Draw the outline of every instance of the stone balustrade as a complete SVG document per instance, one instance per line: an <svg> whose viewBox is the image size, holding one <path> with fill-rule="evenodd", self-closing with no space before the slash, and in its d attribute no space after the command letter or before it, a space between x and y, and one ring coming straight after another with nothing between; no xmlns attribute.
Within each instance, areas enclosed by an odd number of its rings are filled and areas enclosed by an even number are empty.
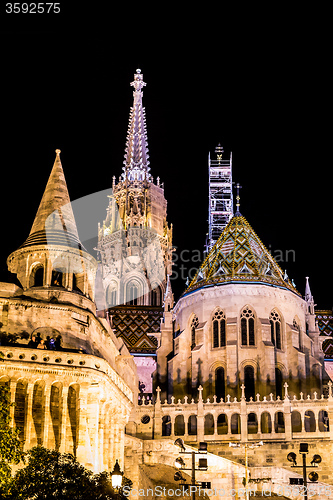
<svg viewBox="0 0 333 500"><path fill-rule="evenodd" d="M288 393L288 384L284 383L284 398L274 398L273 394L266 396L256 395L255 400L246 401L244 384L242 388L241 399L231 398L228 394L225 399L218 402L216 395L212 399L202 400L202 387L198 387L199 395L197 400L186 397L182 400L172 397L162 403L159 396L160 392L158 387L154 404L150 399L147 403L145 397L141 398L141 405L137 406L136 436L148 439L150 438L182 436L186 441L248 441L261 439L266 440L283 440L321 438L333 439L333 399L332 382L328 382L329 392L328 396L320 395L315 392L304 398L302 393L291 398Z"/></svg>

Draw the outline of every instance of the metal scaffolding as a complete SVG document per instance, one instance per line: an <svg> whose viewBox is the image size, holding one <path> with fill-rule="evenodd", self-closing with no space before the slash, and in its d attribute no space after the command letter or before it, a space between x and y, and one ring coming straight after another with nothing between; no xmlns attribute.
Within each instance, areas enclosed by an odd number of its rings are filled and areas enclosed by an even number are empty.
<svg viewBox="0 0 333 500"><path fill-rule="evenodd" d="M233 215L232 171L232 152L229 159L222 159L224 149L219 143L215 150L216 159L211 159L210 152L208 157L209 179L209 229L207 243L207 252L211 249L218 239L223 230L227 225Z"/></svg>

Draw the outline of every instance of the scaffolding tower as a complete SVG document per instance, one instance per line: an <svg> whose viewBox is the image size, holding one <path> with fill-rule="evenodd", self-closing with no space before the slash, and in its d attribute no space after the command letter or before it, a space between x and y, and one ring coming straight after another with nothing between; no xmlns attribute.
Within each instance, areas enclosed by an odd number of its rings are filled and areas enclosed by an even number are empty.
<svg viewBox="0 0 333 500"><path fill-rule="evenodd" d="M232 152L229 159L222 159L224 149L219 143L215 150L216 159L211 159L210 152L208 157L209 179L209 228L206 251L209 252L218 239L223 230L227 225L233 215L232 171Z"/></svg>

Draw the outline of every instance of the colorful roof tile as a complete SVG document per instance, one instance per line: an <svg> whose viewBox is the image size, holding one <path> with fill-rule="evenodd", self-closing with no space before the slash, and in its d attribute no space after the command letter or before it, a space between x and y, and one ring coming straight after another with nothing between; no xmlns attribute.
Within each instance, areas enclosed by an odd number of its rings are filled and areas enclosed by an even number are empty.
<svg viewBox="0 0 333 500"><path fill-rule="evenodd" d="M247 221L241 214L237 213L230 221L215 244L197 272L185 293L187 293L206 286L233 282L252 283L259 282L265 284L286 288L299 295L296 289L285 275L270 253Z"/></svg>

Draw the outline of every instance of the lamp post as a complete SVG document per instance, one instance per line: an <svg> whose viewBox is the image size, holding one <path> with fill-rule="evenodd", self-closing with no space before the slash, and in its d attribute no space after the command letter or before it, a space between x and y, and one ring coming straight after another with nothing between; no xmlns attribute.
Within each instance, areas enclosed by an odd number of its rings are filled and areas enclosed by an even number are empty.
<svg viewBox="0 0 333 500"><path fill-rule="evenodd" d="M293 463L292 467L302 467L303 473L304 498L304 500L308 500L307 487L307 467L318 467L318 464L321 463L322 459L320 455L316 454L313 457L310 466L306 464L306 456L308 452L308 443L300 443L300 447L299 452L302 456L302 465L297 466L296 459L296 455L293 451L287 455L287 460ZM318 473L310 472L309 477L310 481L317 481L318 477Z"/></svg>
<svg viewBox="0 0 333 500"><path fill-rule="evenodd" d="M198 454L207 453L207 443L203 442L199 443L199 451L186 451L185 447L184 442L180 437L174 443L175 445L180 447L181 449L180 453L185 454L191 454L192 460L191 464L191 468L186 468L185 463L182 457L178 457L175 461L175 466L183 470L191 470L192 473L191 478L191 486L196 486L195 473L196 470L200 471L201 470L207 470L207 458L199 459L198 469L195 468L195 456ZM192 500L195 500L195 488L193 488L192 493ZM177 476L180 479L176 479L177 472L175 475L175 480L185 479L185 478Z"/></svg>
<svg viewBox="0 0 333 500"><path fill-rule="evenodd" d="M116 490L117 496L119 495L119 491L121 487L122 483L123 475L124 474L121 470L117 458L116 461L112 473L111 471L111 476L112 488Z"/></svg>
<svg viewBox="0 0 333 500"><path fill-rule="evenodd" d="M246 500L249 500L248 483L248 455L247 450L250 449L257 448L263 445L263 441L261 441L257 443L243 443L245 444L235 443L229 442L229 447L240 448L244 448L245 452L245 488Z"/></svg>

